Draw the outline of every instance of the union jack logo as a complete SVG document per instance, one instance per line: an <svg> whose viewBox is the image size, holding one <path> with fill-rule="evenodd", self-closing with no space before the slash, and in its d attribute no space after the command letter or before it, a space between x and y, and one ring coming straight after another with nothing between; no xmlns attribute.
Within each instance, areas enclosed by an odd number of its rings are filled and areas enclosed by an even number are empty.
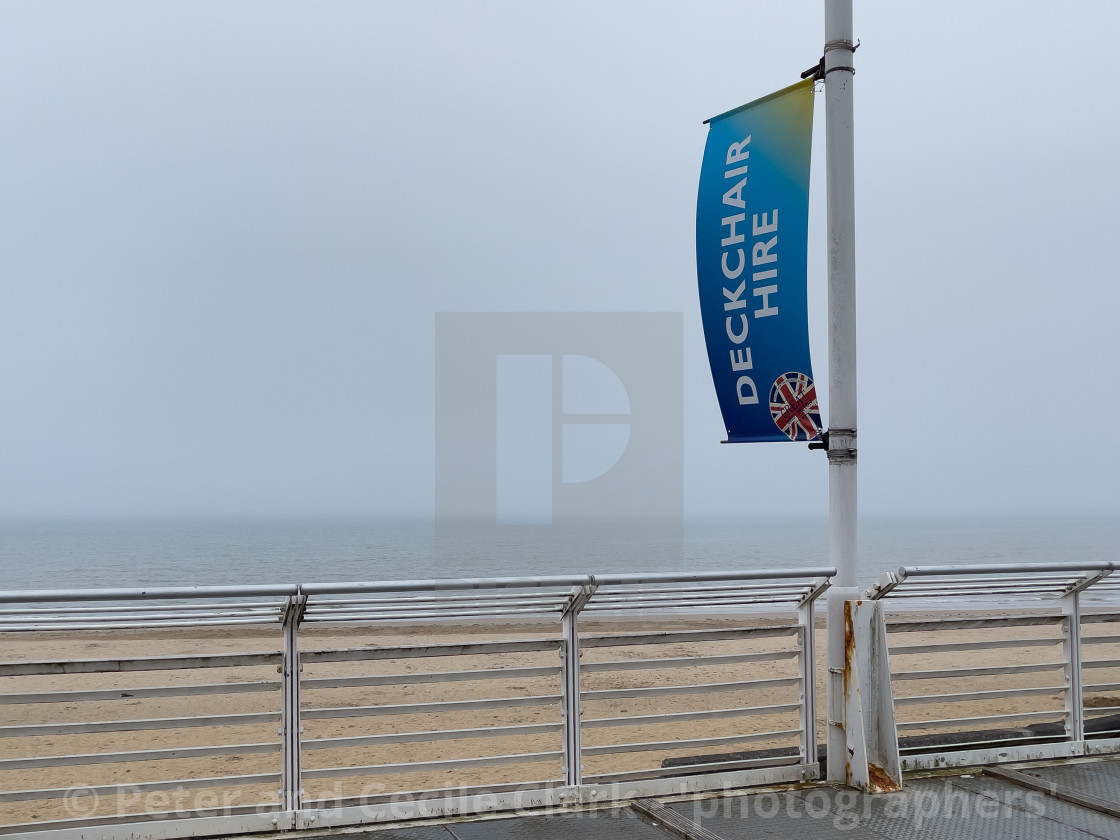
<svg viewBox="0 0 1120 840"><path fill-rule="evenodd" d="M775 423L792 441L808 441L817 437L821 427L821 418L813 381L803 373L789 372L778 377L770 391L770 409Z"/></svg>

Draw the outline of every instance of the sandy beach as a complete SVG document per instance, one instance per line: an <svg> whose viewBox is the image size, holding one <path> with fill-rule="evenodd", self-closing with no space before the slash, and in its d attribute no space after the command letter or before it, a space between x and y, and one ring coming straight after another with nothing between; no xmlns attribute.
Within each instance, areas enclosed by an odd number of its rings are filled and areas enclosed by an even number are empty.
<svg viewBox="0 0 1120 840"><path fill-rule="evenodd" d="M426 762L482 756L558 752L561 748L560 677L553 673L424 683L425 672L557 667L559 656L554 650L496 654L305 663L303 770ZM121 693L116 699L0 704L0 726L146 720L241 714L274 714L265 720L222 727L173 724L169 728L3 737L3 759L191 748L227 744L262 745L240 754L0 770L0 789L5 791L109 785L277 773L281 762L278 744L280 689L199 696L137 697L132 688L223 683L277 683L277 666L269 664L239 667L61 675L6 676L2 694L103 690ZM710 693L589 699L583 703L584 748L647 742L736 737L798 728L797 711L617 725L587 725L587 720L797 704L798 685L780 684ZM224 653L277 653L281 647L278 627L8 634L0 661L23 662ZM0 824L198 807L276 804L277 783L268 780L201 788L0 803ZM308 800L557 780L561 775L561 759L551 756L521 763L305 779ZM892 658L892 671L955 669L1001 665L1061 663L1061 626L1053 625L892 634L891 646L1006 639L1037 639L1044 643L1025 647L902 655ZM511 639L557 639L556 624L362 627L315 625L301 629L301 651ZM770 661L585 672L581 679L584 692L655 686L726 683L797 676L796 657L786 654ZM793 635L720 641L584 648L583 664L796 650ZM797 735L737 743L584 755L585 775L656 769L665 759L777 748L797 749ZM1058 720L1066 703L1060 689L1019 697L898 706L899 721L1053 712ZM895 697L1014 688L1060 687L1065 679L1060 665L1023 674L896 681ZM495 737L474 737L314 749L321 739L441 730L552 724L548 731ZM514 707L416 713L408 707L418 703L530 697L554 698ZM405 674L416 681L401 685L320 686L316 679ZM776 623L774 619L673 620L675 630ZM594 624L581 625L583 635L664 629L648 622ZM817 626L818 732L824 734L824 632ZM1119 641L1090 645L1085 659L1120 659ZM377 707L386 713L326 718L314 710ZM1087 672L1087 684L1120 681L1117 668ZM1120 695L1104 691L1088 697L1089 706L1120 706ZM1098 625L1085 633L1103 635L1108 625ZM900 734L922 734L921 727Z"/></svg>

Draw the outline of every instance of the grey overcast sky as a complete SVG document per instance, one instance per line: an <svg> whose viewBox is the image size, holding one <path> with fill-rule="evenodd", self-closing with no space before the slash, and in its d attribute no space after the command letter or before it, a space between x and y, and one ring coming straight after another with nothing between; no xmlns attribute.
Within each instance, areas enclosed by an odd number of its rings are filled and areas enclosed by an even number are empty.
<svg viewBox="0 0 1120 840"><path fill-rule="evenodd" d="M705 118L791 83L822 54L823 2L809 2L186 2L4 2L0 9L0 514L431 515L433 500L435 311L664 311L684 313L685 503L687 512L825 513L825 458L798 445L719 446L723 431L704 352L697 304L693 230ZM1119 511L1117 206L1120 184L1114 54L1120 4L1111 1L945 0L935 3L855 0L856 73L861 507L866 513ZM818 380L825 379L823 99L818 96L809 255L811 333Z"/></svg>

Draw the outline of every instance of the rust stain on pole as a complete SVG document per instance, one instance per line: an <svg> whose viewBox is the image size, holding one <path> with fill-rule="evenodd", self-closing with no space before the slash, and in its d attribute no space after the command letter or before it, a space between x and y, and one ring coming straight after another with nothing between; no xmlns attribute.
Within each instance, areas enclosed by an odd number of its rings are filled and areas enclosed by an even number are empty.
<svg viewBox="0 0 1120 840"><path fill-rule="evenodd" d="M854 621L852 612L853 602L845 601L843 605L844 621L844 657L843 678L844 694L846 698L850 692L849 683L855 664L855 644ZM854 602L858 604L862 602Z"/></svg>
<svg viewBox="0 0 1120 840"><path fill-rule="evenodd" d="M869 762L868 767L869 778L868 785L868 792L873 793L884 793L897 792L901 790L901 786L892 778L888 772L879 765Z"/></svg>

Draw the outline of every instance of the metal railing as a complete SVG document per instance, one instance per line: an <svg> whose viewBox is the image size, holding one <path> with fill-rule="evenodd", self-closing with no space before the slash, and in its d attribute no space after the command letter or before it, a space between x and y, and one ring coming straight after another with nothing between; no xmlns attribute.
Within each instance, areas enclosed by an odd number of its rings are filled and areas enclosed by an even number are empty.
<svg viewBox="0 0 1120 840"><path fill-rule="evenodd" d="M283 715L279 702L283 681L275 672L283 663L280 624L286 602L298 591L295 586L260 586L5 593L0 598L0 632L7 661L1 663L0 728L0 831L17 834L76 826L105 826L136 818L135 811L162 811L170 818L185 793L192 799L191 818L205 823L213 812L240 830L267 830L277 825L275 792L282 778L277 757L284 747L277 731ZM229 651L223 637L238 634L257 649Z"/></svg>
<svg viewBox="0 0 1120 840"><path fill-rule="evenodd" d="M816 603L833 569L789 571L583 576L268 586L0 593L0 631L8 660L0 664L0 808L5 834L79 836L95 825L104 836L169 837L328 826L814 779L818 776L813 629Z"/></svg>
<svg viewBox="0 0 1120 840"><path fill-rule="evenodd" d="M1114 634L1120 618L1120 589L1110 577L1113 563L904 567L887 575L866 593L884 605L901 769L910 770L1114 752L1120 749L1120 699L1108 693L1120 691L1120 639Z"/></svg>

